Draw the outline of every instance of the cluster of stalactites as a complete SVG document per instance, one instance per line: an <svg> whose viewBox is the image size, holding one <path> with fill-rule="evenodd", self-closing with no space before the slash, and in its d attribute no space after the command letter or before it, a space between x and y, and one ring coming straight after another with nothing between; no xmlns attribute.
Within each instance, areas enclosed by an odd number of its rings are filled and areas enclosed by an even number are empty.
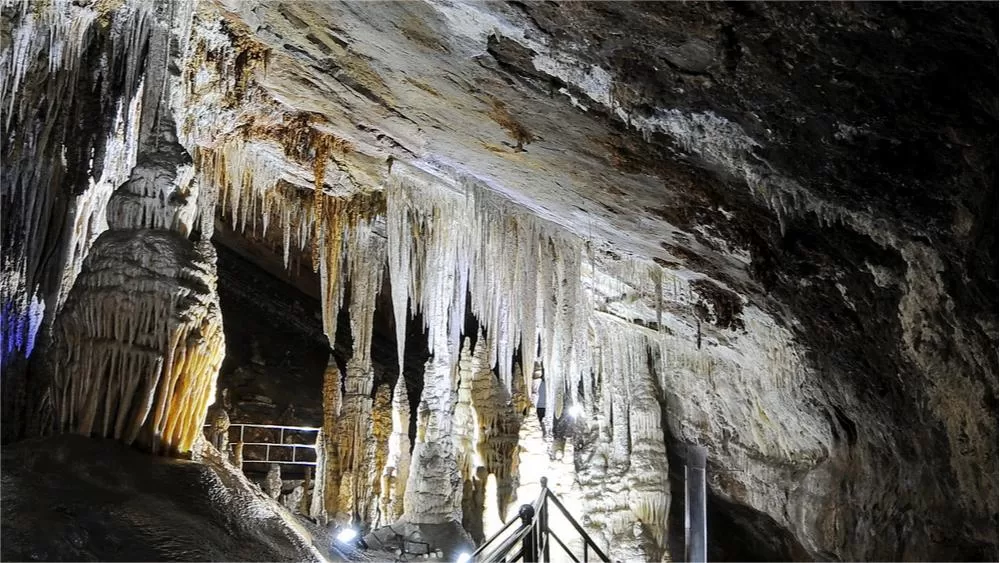
<svg viewBox="0 0 1000 563"><path fill-rule="evenodd" d="M581 285L581 243L577 238L495 194L487 188L471 182L448 185L413 168L396 165L387 185L386 227L390 275L400 358L405 344L405 323L408 304L423 314L433 354L456 356L467 308L491 334L488 360L491 367L496 367L506 388L510 390L515 350L520 349L522 365L532 366L538 358L548 366L554 393L549 394L549 405L557 414L561 410L566 377L575 382L589 369L586 342L587 296Z"/></svg>
<svg viewBox="0 0 1000 563"><path fill-rule="evenodd" d="M332 344L335 338L337 318L343 301L346 282L356 277L360 292L371 292L373 300L380 290L386 259L385 238L374 234L372 221L383 211L383 196L377 192L340 196L325 192L326 166L317 163L328 158L335 138L312 133L320 147L313 156L314 185L312 190L301 188L285 180L283 174L287 149L279 141L247 140L242 135L233 135L212 150L199 149L195 158L199 184L214 187L204 192L214 193L222 215L236 231L258 233L266 239L280 237L285 267L289 267L292 250L303 251L311 247L313 267L320 275L324 330ZM363 311L352 312L351 318L361 332L369 332L374 304ZM210 229L203 214L201 230Z"/></svg>
<svg viewBox="0 0 1000 563"><path fill-rule="evenodd" d="M158 453L183 454L189 451L201 430L207 408L215 394L215 381L225 350L221 314L216 295L213 246L206 242L192 243L172 231L107 231L98 239L56 323L52 359L52 399L57 430L113 438Z"/></svg>
<svg viewBox="0 0 1000 563"><path fill-rule="evenodd" d="M144 81L142 44L148 40L150 15L145 2L128 3L109 17L122 32L108 33L98 24L99 10L66 0L46 2L4 2L5 41L0 49L0 109L4 140L1 158L4 164L2 204L4 211L2 235L5 254L0 269L5 298L2 327L4 365L15 356L30 354L43 314L53 314L61 305L93 241L105 229L104 210L112 189L126 179L135 161L139 115ZM58 278L49 278L60 287L46 287L47 273L54 266L60 270ZM54 255L50 248L64 249Z"/></svg>

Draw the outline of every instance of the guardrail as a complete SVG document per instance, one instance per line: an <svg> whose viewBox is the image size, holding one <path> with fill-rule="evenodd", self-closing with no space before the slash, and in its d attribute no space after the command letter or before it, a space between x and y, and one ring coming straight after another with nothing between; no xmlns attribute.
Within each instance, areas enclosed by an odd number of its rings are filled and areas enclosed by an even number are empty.
<svg viewBox="0 0 1000 563"><path fill-rule="evenodd" d="M534 503L522 505L516 518L512 519L481 545L472 555L470 560L474 562L493 563L553 561L550 556L552 538L568 558L577 563L581 561L549 527L549 501L557 508L580 536L583 541L582 561L587 562L593 559L606 563L610 560L580 525L569 513L547 486L547 478L542 477L541 482L542 490ZM500 538L519 521L521 525L498 542Z"/></svg>
<svg viewBox="0 0 1000 563"><path fill-rule="evenodd" d="M298 450L303 449L315 451L317 447L316 442L320 428L316 427L241 423L234 423L229 426L228 435L230 443L242 447L241 464L265 464L276 463L284 465L316 466L315 454L312 460L302 459ZM270 431L271 435L277 430L277 441L259 441L249 442L245 441L248 429ZM288 436L287 432L302 435L314 434L312 443L305 444L285 442ZM247 447L252 448L263 448L263 459L246 459ZM272 450L279 451L291 449L291 459L272 459ZM238 432L238 436L235 440L233 435ZM210 424L206 425L206 429L211 428ZM258 434L255 439L261 439Z"/></svg>
<svg viewBox="0 0 1000 563"><path fill-rule="evenodd" d="M285 430L303 433L311 433L318 435L320 428L314 427L254 424L230 424L230 437L237 426L239 430L239 438L236 443L242 443L244 451L243 463L273 463L299 465L316 466L316 460L297 460L297 450L304 449L315 451L316 447L315 437L312 444L285 443ZM278 442L245 442L245 432L247 428L256 429L278 430L279 434ZM246 447L265 447L263 460L246 459ZM277 450L286 449L291 449L292 457L291 461L285 460L271 459L272 448Z"/></svg>

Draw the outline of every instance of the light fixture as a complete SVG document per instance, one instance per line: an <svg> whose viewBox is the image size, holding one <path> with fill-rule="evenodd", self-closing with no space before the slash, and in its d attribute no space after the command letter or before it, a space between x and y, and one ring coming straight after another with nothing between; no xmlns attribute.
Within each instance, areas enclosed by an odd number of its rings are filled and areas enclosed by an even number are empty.
<svg viewBox="0 0 1000 563"><path fill-rule="evenodd" d="M568 412L569 416L574 419L582 416L585 414L585 410L583 406L579 403L574 403L569 407Z"/></svg>
<svg viewBox="0 0 1000 563"><path fill-rule="evenodd" d="M344 528L336 535L336 541L340 543L346 545L350 545L358 536L358 531L352 528Z"/></svg>
<svg viewBox="0 0 1000 563"><path fill-rule="evenodd" d="M457 558L455 563L468 563L471 559L471 555L467 552L463 552Z"/></svg>

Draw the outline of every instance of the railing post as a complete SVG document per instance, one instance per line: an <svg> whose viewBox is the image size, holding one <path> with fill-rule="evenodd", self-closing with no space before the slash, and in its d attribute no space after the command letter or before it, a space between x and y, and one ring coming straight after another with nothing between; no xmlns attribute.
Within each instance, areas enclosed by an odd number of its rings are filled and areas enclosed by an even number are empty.
<svg viewBox="0 0 1000 563"><path fill-rule="evenodd" d="M534 508L530 504L526 504L521 506L518 513L523 526L531 526L532 529L525 536L522 543L523 549L522 559L527 563L538 563L538 548L537 527L534 522L535 512Z"/></svg>
<svg viewBox="0 0 1000 563"><path fill-rule="evenodd" d="M685 468L685 521L686 561L694 563L704 563L707 559L706 490L706 472L707 450L702 446L689 445L687 449L687 456Z"/></svg>
<svg viewBox="0 0 1000 563"><path fill-rule="evenodd" d="M550 542L548 522L548 513L547 509L548 503L548 495L551 494L548 490L547 483L547 477L542 477L540 480L542 488L544 492L542 496L543 500L539 507L538 522L538 526L540 539L544 537L542 544L542 551L543 561L551 561L550 556Z"/></svg>

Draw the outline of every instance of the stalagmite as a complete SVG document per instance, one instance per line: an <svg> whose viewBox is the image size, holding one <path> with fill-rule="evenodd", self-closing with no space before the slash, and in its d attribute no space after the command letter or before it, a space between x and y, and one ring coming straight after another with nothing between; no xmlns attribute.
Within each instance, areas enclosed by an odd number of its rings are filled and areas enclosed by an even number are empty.
<svg viewBox="0 0 1000 563"><path fill-rule="evenodd" d="M462 520L463 526L477 543L483 541L482 522L482 504L479 499L483 490L483 483L479 483L477 477L480 467L485 477L485 468L481 467L478 453L475 447L476 423L472 409L472 382L474 375L474 368L471 351L471 340L467 337L464 341L459 362L459 379L456 402L454 411L453 440L456 457L456 462L462 481Z"/></svg>
<svg viewBox="0 0 1000 563"><path fill-rule="evenodd" d="M660 402L651 364L652 353L658 351L660 333L628 324L607 314L597 314L593 317L598 341L592 362L601 382L601 412L598 442L592 455L599 455L603 460L600 466L585 468L581 473L581 482L589 487L598 486L604 491L601 496L590 500L597 527L603 528L606 541L617 537L617 543L612 552L624 556L650 553L651 548L661 553L666 548L667 516L670 501L666 454L663 439ZM631 532L635 521L639 521L657 546L643 549L641 538Z"/></svg>
<svg viewBox="0 0 1000 563"><path fill-rule="evenodd" d="M506 509L516 488L516 478L518 466L518 439L522 416L515 407L510 393L494 375L488 364L487 341L480 335L477 347L471 358L471 370L472 379L470 393L472 411L475 418L475 450L487 474L496 477L496 503L501 521L506 519Z"/></svg>
<svg viewBox="0 0 1000 563"><path fill-rule="evenodd" d="M404 377L400 374L393 392L392 403L392 433L389 439L388 450L388 455L383 473L383 506L382 513L391 521L398 519L404 512L404 497L409 474L411 446L409 437L410 413L410 406Z"/></svg>
<svg viewBox="0 0 1000 563"><path fill-rule="evenodd" d="M326 449L327 441L322 427L317 433L316 444L316 471L313 486L313 491L308 512L310 517L319 522L325 524L329 521L329 516L326 510L326 484L328 469ZM327 405L324 399L324 428L326 425L326 413ZM324 377L324 397L326 388L325 390L326 377Z"/></svg>
<svg viewBox="0 0 1000 563"><path fill-rule="evenodd" d="M326 518L342 523L350 520L350 514L344 514L341 504L341 491L344 469L342 465L343 455L340 448L339 421L342 413L343 397L342 374L332 356L324 373L323 398L323 421L321 434L322 442L321 450L322 462L317 479L317 487L322 486L323 512ZM321 472L322 478L318 477Z"/></svg>
<svg viewBox="0 0 1000 563"><path fill-rule="evenodd" d="M446 351L428 361L424 377L424 387L421 397L420 412L409 477L404 497L405 511L404 518L416 524L433 524L451 521L460 522L462 482L457 467L454 448L451 442L452 424L451 414L455 398L452 386L456 369Z"/></svg>
<svg viewBox="0 0 1000 563"><path fill-rule="evenodd" d="M119 439L128 444L135 443L150 451L177 454L187 453L201 429L209 403L215 395L215 381L224 353L222 322L216 295L214 268L215 255L211 243L193 243L171 231L107 231L94 246L56 324L52 386L57 425L60 430Z"/></svg>
<svg viewBox="0 0 1000 563"><path fill-rule="evenodd" d="M456 464L464 483L471 483L478 463L478 455L474 456L475 450L475 443L476 423L472 409L472 384L475 366L473 364L470 338L466 337L464 341L459 362L459 380L454 415L453 432L452 436L456 455Z"/></svg>
<svg viewBox="0 0 1000 563"><path fill-rule="evenodd" d="M388 445L392 430L392 399L390 385L384 384L377 389L372 409L372 434L374 449L374 462L368 485L371 490L370 502L367 510L368 520L374 529L392 521L384 509L386 493L383 482L383 475L388 454Z"/></svg>

